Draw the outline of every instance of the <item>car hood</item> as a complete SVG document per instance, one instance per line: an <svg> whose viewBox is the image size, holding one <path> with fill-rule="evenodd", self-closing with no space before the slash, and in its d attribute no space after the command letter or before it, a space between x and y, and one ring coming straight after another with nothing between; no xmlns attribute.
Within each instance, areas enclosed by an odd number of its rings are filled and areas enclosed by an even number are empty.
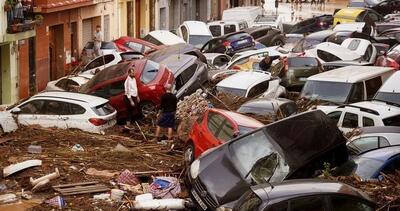
<svg viewBox="0 0 400 211"><path fill-rule="evenodd" d="M221 147L213 151L213 153L209 153L209 156L206 156L201 159L199 177L201 181L207 188L208 193L210 193L213 198L217 203L220 206L227 204L227 203L232 204L232 201L236 201L240 197L244 191L248 190L250 186L249 181L244 180L240 173L234 166L230 158L229 153L229 148L225 143L226 147Z"/></svg>

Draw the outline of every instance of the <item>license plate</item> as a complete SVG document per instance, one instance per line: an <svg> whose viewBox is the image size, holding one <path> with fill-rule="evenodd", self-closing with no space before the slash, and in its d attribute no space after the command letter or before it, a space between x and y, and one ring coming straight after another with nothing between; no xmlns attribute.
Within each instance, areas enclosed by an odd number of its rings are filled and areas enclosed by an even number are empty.
<svg viewBox="0 0 400 211"><path fill-rule="evenodd" d="M303 77L300 77L298 80L303 82L308 80L306 79L308 78Z"/></svg>
<svg viewBox="0 0 400 211"><path fill-rule="evenodd" d="M201 199L195 190L191 190L191 192L195 199L201 207L203 210L207 210L207 206Z"/></svg>

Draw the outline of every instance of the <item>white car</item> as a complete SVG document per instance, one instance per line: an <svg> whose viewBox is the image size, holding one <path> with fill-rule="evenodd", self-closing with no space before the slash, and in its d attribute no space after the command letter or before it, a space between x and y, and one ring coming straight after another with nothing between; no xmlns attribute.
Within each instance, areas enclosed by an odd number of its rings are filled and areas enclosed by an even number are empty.
<svg viewBox="0 0 400 211"><path fill-rule="evenodd" d="M363 22L355 22L351 23L345 23L337 24L333 29L333 31L342 31L357 32L362 33L363 27L364 29L365 23ZM369 35L373 37L377 36L376 31L372 26L371 28L371 32Z"/></svg>
<svg viewBox="0 0 400 211"><path fill-rule="evenodd" d="M375 46L369 41L364 39L356 38L347 38L342 42L341 46L346 48L354 52L360 56L361 61L365 61L371 64L374 64L377 56L377 50Z"/></svg>
<svg viewBox="0 0 400 211"><path fill-rule="evenodd" d="M116 111L113 107L109 105L108 100L99 97L77 93L52 91L53 92L43 92L33 96L22 102L9 108L5 111L0 112L0 133L5 133L14 131L18 129L18 124L25 125L39 125L43 127L55 127L65 129L74 128L93 133L104 133L104 130L113 126L116 124Z"/></svg>
<svg viewBox="0 0 400 211"><path fill-rule="evenodd" d="M327 116L331 118L337 125L339 129L346 133L351 131L356 128L362 127L381 126L400 126L400 108L392 106L383 102L373 101L364 101L361 102L345 105L340 106L333 110L327 113Z"/></svg>
<svg viewBox="0 0 400 211"><path fill-rule="evenodd" d="M231 57L225 54L219 53L204 53L203 55L206 57L207 63L210 69L222 69L226 67L231 59Z"/></svg>
<svg viewBox="0 0 400 211"><path fill-rule="evenodd" d="M392 126L377 126L375 127L367 127L361 128L361 134L355 136L351 138L350 142L347 143L347 146L351 153L356 155L367 151L379 148L395 145L400 145L400 127Z"/></svg>
<svg viewBox="0 0 400 211"><path fill-rule="evenodd" d="M185 42L194 46L199 49L206 43L213 38L213 37L206 23L199 21L185 21L178 27L177 34L178 36L182 38Z"/></svg>
<svg viewBox="0 0 400 211"><path fill-rule="evenodd" d="M355 52L347 48L337 44L329 42L324 42L315 46L315 48L311 49L305 51L305 56L310 57L314 57L318 59L321 63L337 61L349 61L358 60L360 59L360 55L359 55Z"/></svg>
<svg viewBox="0 0 400 211"><path fill-rule="evenodd" d="M283 31L283 16L279 15L269 14L271 15L258 15L255 19L253 26L253 27L260 26L270 26L278 29L282 31Z"/></svg>
<svg viewBox="0 0 400 211"><path fill-rule="evenodd" d="M216 86L217 91L231 94L236 96L252 98L257 97L266 97L275 98L286 94L285 88L279 85L279 78L272 78L270 72L256 71L250 71L248 72L239 72L228 77L219 82Z"/></svg>
<svg viewBox="0 0 400 211"><path fill-rule="evenodd" d="M85 77L85 75L81 76L77 75L78 76L70 75L60 78L60 79L48 82L46 87L45 90L46 91L75 91L81 86L90 80L90 77Z"/></svg>
<svg viewBox="0 0 400 211"><path fill-rule="evenodd" d="M78 71L77 74L93 75L97 72L108 67L119 63L122 59L122 58L119 52L114 52L110 54L107 54L97 57L89 62L89 63L82 67L77 70Z"/></svg>
<svg viewBox="0 0 400 211"><path fill-rule="evenodd" d="M215 21L207 23L209 29L212 35L215 37L223 36L223 35L239 31L243 30L247 28L248 28L248 24L246 21L242 20L238 20L234 21L233 20L231 21Z"/></svg>
<svg viewBox="0 0 400 211"><path fill-rule="evenodd" d="M400 108L400 71L396 71L389 77L377 92L375 96L374 95L374 100L384 101L385 102L390 103L395 106L399 106Z"/></svg>
<svg viewBox="0 0 400 211"><path fill-rule="evenodd" d="M240 21L245 20L250 28L251 27L252 27L254 23L255 18L259 15L262 15L265 9L259 6L245 6L243 7L236 7L224 10L222 16L222 21Z"/></svg>
<svg viewBox="0 0 400 211"><path fill-rule="evenodd" d="M282 53L277 50L277 47L273 46L275 47L269 47L256 50L251 50L237 53L233 55L230 62L228 63L227 68L228 69L232 69L232 67L239 63L243 63L250 59L250 57L254 58L258 58L260 60L266 56L267 55L271 57L279 57L283 55Z"/></svg>
<svg viewBox="0 0 400 211"><path fill-rule="evenodd" d="M148 33L143 39L144 40L159 46L160 45L173 45L181 43L185 43L185 41L181 38L169 31L165 30L155 30Z"/></svg>

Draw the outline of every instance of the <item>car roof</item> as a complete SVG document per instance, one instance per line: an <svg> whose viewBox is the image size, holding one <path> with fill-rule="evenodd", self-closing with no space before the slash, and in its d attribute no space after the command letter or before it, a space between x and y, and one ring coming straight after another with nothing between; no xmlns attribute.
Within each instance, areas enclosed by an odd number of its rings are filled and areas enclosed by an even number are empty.
<svg viewBox="0 0 400 211"><path fill-rule="evenodd" d="M242 126L254 128L258 128L264 126L262 123L251 117L243 115L239 113L226 110L213 108L214 109L209 109L211 110L219 112L225 115L230 117L233 120L239 125Z"/></svg>
<svg viewBox="0 0 400 211"><path fill-rule="evenodd" d="M257 84L271 79L271 74L258 71L243 71L236 73L224 79L217 84L217 87L233 87L238 89L242 89L246 90L255 84Z"/></svg>
<svg viewBox="0 0 400 211"><path fill-rule="evenodd" d="M324 42L315 46L315 49L311 49L308 51L317 50L315 51L320 50L325 51L335 55L336 56L343 60L354 60L360 58L360 55L359 55L353 51L350 50L345 47L338 45L334 43L328 42ZM336 52L340 52L339 54Z"/></svg>
<svg viewBox="0 0 400 211"><path fill-rule="evenodd" d="M150 35L155 38L163 42L163 44L170 45L176 44L179 43L185 43L184 40L179 37L171 32L166 30L157 30L149 32L149 36Z"/></svg>
<svg viewBox="0 0 400 211"><path fill-rule="evenodd" d="M396 93L400 94L400 85L399 87L400 81L400 72L398 71L396 71L389 77L381 87L378 92L385 92Z"/></svg>
<svg viewBox="0 0 400 211"><path fill-rule="evenodd" d="M380 117L384 119L393 116L400 115L400 108L395 106L389 105L383 102L373 101L361 101L363 102L359 102L355 103L349 105L352 106L353 106L367 109L378 112Z"/></svg>
<svg viewBox="0 0 400 211"><path fill-rule="evenodd" d="M275 199L284 198L294 197L319 194L341 194L363 198L369 201L372 201L367 195L359 190L352 187L346 184L341 183L336 181L319 179L294 179L292 180L286 180L280 183L271 183L273 184L266 183L259 185L251 187L252 191L256 193L263 201L270 201Z"/></svg>
<svg viewBox="0 0 400 211"><path fill-rule="evenodd" d="M375 126L373 127L364 127L360 129L362 135L366 134L379 133L400 133L400 127L396 126Z"/></svg>
<svg viewBox="0 0 400 211"><path fill-rule="evenodd" d="M278 110L279 106L286 103L294 103L293 101L285 98L278 98L274 99L268 98L257 98L246 102L241 106L244 107L252 107L267 108L271 108L273 105L275 111Z"/></svg>
<svg viewBox="0 0 400 211"><path fill-rule="evenodd" d="M355 158L364 158L377 160L385 162L387 160L396 155L400 154L400 146L387 146L389 147L384 147L380 148L365 152L361 154L357 157Z"/></svg>
<svg viewBox="0 0 400 211"><path fill-rule="evenodd" d="M183 67L193 63L197 60L197 57L191 55L183 54L174 54L169 56L160 62L160 64L164 64L165 65L170 69L173 74L175 74Z"/></svg>
<svg viewBox="0 0 400 211"><path fill-rule="evenodd" d="M31 97L32 99L41 98L53 98L55 99L79 101L79 102L86 103L91 107L95 107L104 104L108 102L108 100L100 97L79 93L72 92L54 91L45 91L47 92L42 92L35 95Z"/></svg>
<svg viewBox="0 0 400 211"><path fill-rule="evenodd" d="M362 12L366 10L365 8L342 8L344 9L340 9L336 14L335 12L334 17L337 17L342 16L354 18L360 14Z"/></svg>
<svg viewBox="0 0 400 211"><path fill-rule="evenodd" d="M354 83L367 79L377 76L381 75L387 72L393 71L392 68L387 67L367 66L345 66L347 67L343 67L335 69L325 72L314 75L309 77L307 80L314 81L324 81L337 82Z"/></svg>
<svg viewBox="0 0 400 211"><path fill-rule="evenodd" d="M230 24L236 24L246 22L245 20L219 20L221 21L216 21L208 22L207 25L220 25L225 24L223 25Z"/></svg>
<svg viewBox="0 0 400 211"><path fill-rule="evenodd" d="M327 29L329 30L325 30L312 33L306 36L305 39L309 39L322 40L326 38L335 33L333 30Z"/></svg>
<svg viewBox="0 0 400 211"><path fill-rule="evenodd" d="M208 27L204 22L198 21L184 21L182 25L186 25L187 29L188 28L190 36L191 35L207 35L212 36L210 31L209 31Z"/></svg>

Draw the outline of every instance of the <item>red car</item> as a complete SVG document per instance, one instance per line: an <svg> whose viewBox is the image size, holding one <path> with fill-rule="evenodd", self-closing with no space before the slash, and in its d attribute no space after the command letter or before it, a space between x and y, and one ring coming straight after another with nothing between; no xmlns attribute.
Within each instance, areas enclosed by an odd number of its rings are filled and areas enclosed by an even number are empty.
<svg viewBox="0 0 400 211"><path fill-rule="evenodd" d="M158 46L144 40L125 36L115 40L114 41L114 42L119 50L120 51L124 52L129 51L134 51L142 53L144 55L146 55L153 52L161 49L165 47L163 46Z"/></svg>
<svg viewBox="0 0 400 211"><path fill-rule="evenodd" d="M138 92L140 100L140 107L145 116L155 111L156 107L159 107L161 97L165 92L165 84L173 84L175 79L171 71L164 66L150 60L143 59L128 62L124 62L109 67L103 70L98 73L79 89L79 92L93 95L105 98L109 100L111 105L117 110L117 119L122 120L126 118L126 107L124 101L124 83L128 75L128 69L133 66L135 70L135 78L137 82Z"/></svg>
<svg viewBox="0 0 400 211"><path fill-rule="evenodd" d="M198 157L204 152L209 149L220 145L240 135L245 134L264 125L260 122L252 118L238 113L220 109L216 109L212 108L207 110L204 115L195 122L189 135L189 139L186 144L185 155L185 162L189 164Z"/></svg>

